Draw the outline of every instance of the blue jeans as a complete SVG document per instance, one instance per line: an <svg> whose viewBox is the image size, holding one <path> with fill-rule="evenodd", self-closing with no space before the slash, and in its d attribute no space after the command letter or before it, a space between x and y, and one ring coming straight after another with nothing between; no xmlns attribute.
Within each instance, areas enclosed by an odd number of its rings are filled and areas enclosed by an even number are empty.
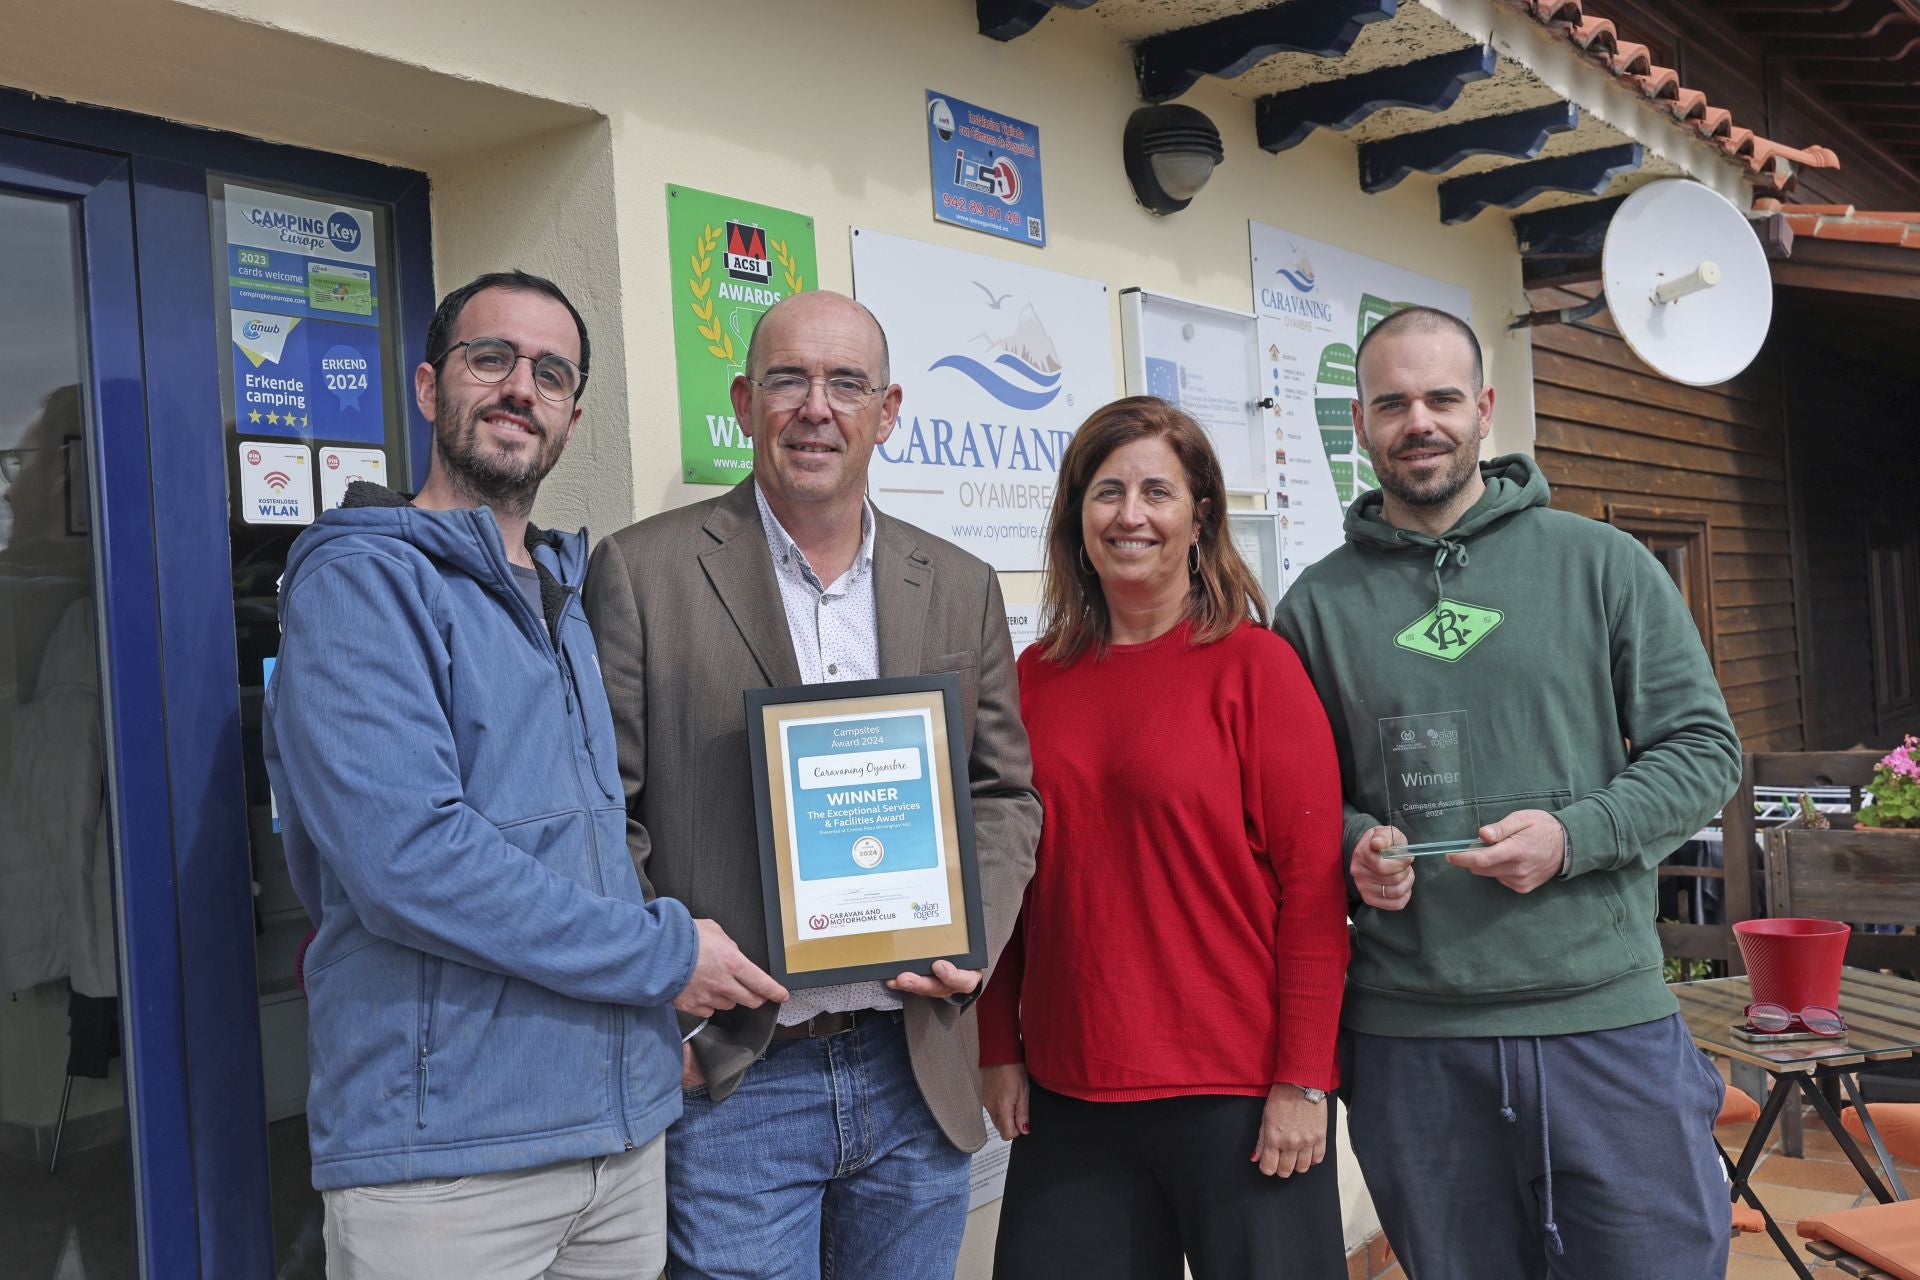
<svg viewBox="0 0 1920 1280"><path fill-rule="evenodd" d="M879 1280L952 1280L967 1217L970 1157L947 1141L925 1104L911 1070L902 1023L896 1014L831 1037L774 1042L725 1101L713 1102L704 1087L685 1092L683 1116L667 1133L669 1280Z"/></svg>

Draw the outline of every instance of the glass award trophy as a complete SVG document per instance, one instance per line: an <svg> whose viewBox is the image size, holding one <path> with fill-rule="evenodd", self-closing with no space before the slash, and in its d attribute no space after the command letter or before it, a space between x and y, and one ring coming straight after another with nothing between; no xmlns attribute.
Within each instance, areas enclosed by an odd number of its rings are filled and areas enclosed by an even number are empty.
<svg viewBox="0 0 1920 1280"><path fill-rule="evenodd" d="M1382 850L1383 857L1414 857L1454 853L1484 847L1477 834L1479 823L1472 776L1468 712L1459 710L1379 719L1377 723L1388 797L1387 822L1402 833L1407 841Z"/></svg>

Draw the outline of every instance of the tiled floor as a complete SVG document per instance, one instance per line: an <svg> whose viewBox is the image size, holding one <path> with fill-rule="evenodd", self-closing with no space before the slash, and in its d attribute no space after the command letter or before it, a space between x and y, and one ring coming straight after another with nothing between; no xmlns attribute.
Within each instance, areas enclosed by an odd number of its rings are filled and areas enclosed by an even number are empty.
<svg viewBox="0 0 1920 1280"><path fill-rule="evenodd" d="M1810 1110L1805 1114L1803 1158L1781 1155L1778 1134L1757 1166L1751 1181L1755 1191L1797 1249L1804 1246L1793 1226L1800 1218L1875 1202L1820 1120ZM1794 1273L1770 1237L1760 1232L1735 1238L1727 1280L1793 1280ZM1721 1143L1736 1160L1750 1132L1750 1126L1725 1126L1716 1132ZM1896 1164L1910 1192L1920 1189L1920 1169L1903 1161ZM1803 1252L1803 1256L1820 1280L1830 1276L1838 1280L1843 1274Z"/></svg>

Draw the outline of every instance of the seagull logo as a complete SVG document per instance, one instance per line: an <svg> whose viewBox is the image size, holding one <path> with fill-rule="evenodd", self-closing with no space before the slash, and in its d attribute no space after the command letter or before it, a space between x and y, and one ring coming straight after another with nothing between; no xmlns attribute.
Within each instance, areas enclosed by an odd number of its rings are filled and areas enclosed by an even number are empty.
<svg viewBox="0 0 1920 1280"><path fill-rule="evenodd" d="M1033 306L1023 306L1013 331L997 338L983 330L971 340L972 351L957 351L935 361L928 370L950 369L965 376L1002 404L1014 409L1035 410L1048 406L1061 392L1062 365L1056 347ZM994 295L983 285L979 285L991 300ZM1001 303L1011 294L999 296Z"/></svg>

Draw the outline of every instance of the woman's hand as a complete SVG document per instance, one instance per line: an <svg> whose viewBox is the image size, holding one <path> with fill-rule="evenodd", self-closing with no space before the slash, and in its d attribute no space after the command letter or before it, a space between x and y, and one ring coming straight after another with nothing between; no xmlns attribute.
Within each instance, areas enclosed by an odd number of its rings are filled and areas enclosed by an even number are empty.
<svg viewBox="0 0 1920 1280"><path fill-rule="evenodd" d="M1309 1102L1297 1085L1276 1083L1271 1089L1263 1110L1257 1145L1250 1159L1258 1163L1263 1174L1285 1178L1295 1173L1304 1173L1324 1159L1326 1153L1327 1101Z"/></svg>
<svg viewBox="0 0 1920 1280"><path fill-rule="evenodd" d="M1003 1138L1010 1140L1029 1132L1028 1118L1029 1088L1027 1074L1023 1064L1016 1063L980 1068L983 1102L997 1131Z"/></svg>

